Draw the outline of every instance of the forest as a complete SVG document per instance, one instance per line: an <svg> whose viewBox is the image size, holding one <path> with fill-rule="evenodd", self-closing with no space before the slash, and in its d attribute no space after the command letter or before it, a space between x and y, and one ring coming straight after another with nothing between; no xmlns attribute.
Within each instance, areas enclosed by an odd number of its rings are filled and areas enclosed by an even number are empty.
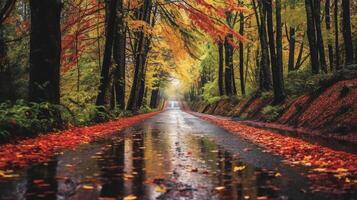
<svg viewBox="0 0 357 200"><path fill-rule="evenodd" d="M187 113L231 132L241 134L241 137L269 148L268 152L277 152L292 163L316 167L314 173L327 173L346 182L313 188L314 193L339 188L344 196L312 196L317 199L349 198L356 194L356 158L357 100L357 1L345 0L0 0L0 151L0 188L2 177L12 177L11 173L2 169L30 166L34 163L47 162L64 150L89 143L110 133L138 125L146 131L144 119L151 118L173 123L175 115L178 124L181 117L188 121ZM280 149L284 144L284 134L271 135L270 130L298 135L306 135L340 143L334 147L309 147L310 143L315 145L315 140L296 141L285 139L286 145L297 149ZM162 199L175 199L169 191L168 180L154 180L156 192L165 195ZM136 133L131 138L133 157L152 155L143 147L144 143L136 144ZM139 190L130 194L125 191L126 199L144 198L147 194ZM228 191L226 186L218 186L213 189L217 193ZM231 170L238 173L246 169L238 164ZM269 195L256 195L251 199L270 199ZM94 185L84 185L84 190L94 190ZM334 150L340 151L339 145L344 153L332 155ZM120 143L121 139L113 138L114 146ZM34 157L25 157L28 152L34 153ZM246 147L242 153L249 152L252 147ZM42 150L33 150L32 144ZM132 179L125 174L123 180ZM152 128L153 133L162 128ZM209 140L193 145L206 144ZM273 172L278 178L281 172ZM320 156L326 160L316 161ZM176 111L178 105L183 112ZM201 199L197 196L187 199ZM110 163L120 161L105 160ZM194 167L190 172L197 172ZM347 160L339 160L345 156ZM311 153L307 154L304 147ZM141 179L137 183L145 182Z"/></svg>

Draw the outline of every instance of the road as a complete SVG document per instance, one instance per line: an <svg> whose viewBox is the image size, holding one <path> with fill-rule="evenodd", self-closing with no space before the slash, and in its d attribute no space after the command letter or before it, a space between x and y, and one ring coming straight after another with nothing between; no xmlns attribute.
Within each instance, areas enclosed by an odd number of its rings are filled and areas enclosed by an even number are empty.
<svg viewBox="0 0 357 200"><path fill-rule="evenodd" d="M124 199L163 199L195 199L199 200L210 199L309 199L352 199L355 193L339 195L321 192L311 192L309 180L304 176L306 169L298 167L291 167L284 164L279 156L269 154L257 146L200 119L182 111L174 105L163 112L137 125L93 143L83 145L74 150L68 150L58 155L50 162L43 164L33 165L25 169L18 170L19 178L8 180L0 180L0 199Z"/></svg>

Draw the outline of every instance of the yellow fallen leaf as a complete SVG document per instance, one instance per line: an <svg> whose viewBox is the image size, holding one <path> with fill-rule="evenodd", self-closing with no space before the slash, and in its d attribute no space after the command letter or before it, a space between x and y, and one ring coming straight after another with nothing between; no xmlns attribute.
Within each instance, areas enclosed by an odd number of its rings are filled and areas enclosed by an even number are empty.
<svg viewBox="0 0 357 200"><path fill-rule="evenodd" d="M225 189L225 187L223 186L217 186L219 187L215 187L216 192L217 191L221 191Z"/></svg>
<svg viewBox="0 0 357 200"><path fill-rule="evenodd" d="M155 191L159 193L165 193L166 192L166 188L162 186L157 186L156 188L155 186Z"/></svg>
<svg viewBox="0 0 357 200"><path fill-rule="evenodd" d="M277 172L275 175L275 177L279 177L282 176L281 173Z"/></svg>
<svg viewBox="0 0 357 200"><path fill-rule="evenodd" d="M233 169L234 172L241 171L245 169L247 167L245 166L235 166Z"/></svg>
<svg viewBox="0 0 357 200"><path fill-rule="evenodd" d="M136 196L131 194L132 195L129 195L123 198L123 200L135 200L138 198Z"/></svg>
<svg viewBox="0 0 357 200"><path fill-rule="evenodd" d="M325 168L316 168L314 169L313 170L313 171L320 172L325 172L328 170Z"/></svg>
<svg viewBox="0 0 357 200"><path fill-rule="evenodd" d="M95 188L93 186L89 185L83 185L82 188L86 190L92 190Z"/></svg>

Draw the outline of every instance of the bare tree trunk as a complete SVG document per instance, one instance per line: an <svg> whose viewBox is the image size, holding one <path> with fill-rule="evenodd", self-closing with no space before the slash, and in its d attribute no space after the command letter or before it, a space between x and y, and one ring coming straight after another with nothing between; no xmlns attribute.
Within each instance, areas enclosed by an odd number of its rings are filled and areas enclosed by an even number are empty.
<svg viewBox="0 0 357 200"><path fill-rule="evenodd" d="M289 37L287 33L287 35L289 44L289 53L288 66L288 70L289 72L294 71L294 67L295 63L294 59L295 55L295 44L296 42L295 29L294 27L290 27L289 30Z"/></svg>
<svg viewBox="0 0 357 200"><path fill-rule="evenodd" d="M310 51L310 55L312 71L313 74L318 74L319 72L319 68L320 66L316 39L316 32L314 22L312 2L312 0L305 0L305 5L307 17L307 32L309 44Z"/></svg>
<svg viewBox="0 0 357 200"><path fill-rule="evenodd" d="M123 14L124 16L123 5L123 0L119 0L118 6L118 10L116 22L117 25L115 35L114 41L113 54L114 60L116 65L114 74L115 96L115 101L120 109L125 109L125 76L126 64L125 60L126 56L126 28L124 23Z"/></svg>
<svg viewBox="0 0 357 200"><path fill-rule="evenodd" d="M227 35L225 39L225 45L224 43L225 49L225 87L226 95L231 96L234 94L233 91L232 69L233 69L233 48L229 43L228 41L231 40L232 42L232 35Z"/></svg>
<svg viewBox="0 0 357 200"><path fill-rule="evenodd" d="M255 0L252 0L253 7L255 12L256 19L258 26L259 30L259 34L261 50L260 69L260 79L259 77L260 83L260 89L265 90L270 90L271 88L271 77L269 67L270 69L269 60L269 53L267 41L266 24L266 10L262 4L261 0L258 0L258 3L259 13L256 5Z"/></svg>
<svg viewBox="0 0 357 200"><path fill-rule="evenodd" d="M283 101L285 99L286 95L284 85L283 71L282 42L282 32L281 11L281 2L280 0L276 0L276 45L277 51L276 49L277 57L276 64L275 68L273 65L273 76L274 96L274 103L279 103Z"/></svg>
<svg viewBox="0 0 357 200"><path fill-rule="evenodd" d="M243 42L239 42L239 64L240 68L239 69L240 73L240 77L241 89L242 96L245 96L245 88L244 71L244 47ZM244 33L244 14L242 13L240 13L240 25L239 32L242 36Z"/></svg>
<svg viewBox="0 0 357 200"><path fill-rule="evenodd" d="M223 80L224 66L224 51L222 42L219 42L218 45L219 62L218 77L218 85L220 97L224 95L224 84Z"/></svg>
<svg viewBox="0 0 357 200"><path fill-rule="evenodd" d="M320 67L326 74L327 72L327 66L326 62L324 49L324 45L321 27L321 13L320 15L321 9L321 5L320 1L322 0L313 0L312 8L313 10L314 22L316 30L316 39L318 51L320 62Z"/></svg>
<svg viewBox="0 0 357 200"><path fill-rule="evenodd" d="M334 22L335 38L335 66L336 70L341 69L340 65L339 54L339 34L338 17L338 0L335 0L334 5L335 3L334 14Z"/></svg>
<svg viewBox="0 0 357 200"><path fill-rule="evenodd" d="M101 78L99 88L99 92L97 97L96 104L97 106L101 106L105 105L105 102L106 92L108 88L109 82L109 74L111 62L113 47L114 38L115 32L115 25L116 27L115 21L116 17L117 5L118 5L117 0L110 0L108 10L109 10L108 15L106 27L106 37L104 53L103 62L101 72Z"/></svg>
<svg viewBox="0 0 357 200"><path fill-rule="evenodd" d="M325 3L325 18L326 28L328 36L328 42L327 40L328 46L328 52L329 60L330 70L333 71L333 67L334 63L333 54L332 40L331 25L330 8L330 0L326 0Z"/></svg>
<svg viewBox="0 0 357 200"><path fill-rule="evenodd" d="M342 0L342 18L343 16L342 26L344 42L345 52L345 56L346 64L352 64L353 62L353 49L352 40L351 29L350 10L350 0Z"/></svg>
<svg viewBox="0 0 357 200"><path fill-rule="evenodd" d="M130 96L128 102L127 109L132 111L136 111L140 108L141 104L140 99L140 94L143 92L141 88L142 88L142 82L145 75L144 72L144 68L146 61L146 56L147 54L145 49L147 44L148 37L146 37L143 31L141 31L137 34L138 42L137 40L137 45L135 50L136 54L135 56L134 71L134 77L133 84L131 89ZM148 23L150 23L150 18L152 7L152 1L150 0L144 0L144 2L140 8L139 9L138 14L138 18L139 20L143 20Z"/></svg>
<svg viewBox="0 0 357 200"><path fill-rule="evenodd" d="M60 2L55 0L30 0L31 16L30 50L30 70L29 93L29 97L30 101L39 102L49 102L58 104L60 101L60 65L61 43L61 35L60 24L61 8L62 6Z"/></svg>

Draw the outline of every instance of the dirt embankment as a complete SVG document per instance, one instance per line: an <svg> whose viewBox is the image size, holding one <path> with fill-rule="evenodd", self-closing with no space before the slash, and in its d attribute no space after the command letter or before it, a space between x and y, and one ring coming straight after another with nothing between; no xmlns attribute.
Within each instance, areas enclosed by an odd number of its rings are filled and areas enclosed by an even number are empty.
<svg viewBox="0 0 357 200"><path fill-rule="evenodd" d="M319 135L325 137L357 143L357 78L347 80L326 81L321 88L312 93L296 97L288 97L286 101L280 105L276 106L271 106L272 101L272 97L265 97L261 95L255 95L249 98L241 99L223 99L215 103L210 104L203 102L190 103L191 109L198 112L209 114L233 117L233 118L249 125L287 131L293 131L308 134Z"/></svg>

